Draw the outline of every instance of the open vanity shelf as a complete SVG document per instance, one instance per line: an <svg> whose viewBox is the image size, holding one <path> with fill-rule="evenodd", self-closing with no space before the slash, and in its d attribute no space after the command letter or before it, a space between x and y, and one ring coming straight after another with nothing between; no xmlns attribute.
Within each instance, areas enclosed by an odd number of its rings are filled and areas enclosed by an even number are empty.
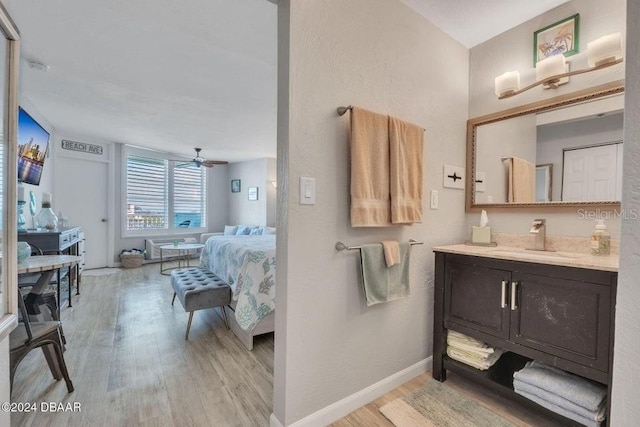
<svg viewBox="0 0 640 427"><path fill-rule="evenodd" d="M492 258L493 257L461 254L458 246L451 254L446 247L436 248L433 377L439 381L445 381L448 370L479 383L498 395L518 402L546 416L556 425L581 425L576 422L554 413L519 395L513 389L513 373L523 368L527 361L536 360L604 385L610 393L617 272ZM489 370L481 371L447 357L447 332L449 328L506 351Z"/></svg>

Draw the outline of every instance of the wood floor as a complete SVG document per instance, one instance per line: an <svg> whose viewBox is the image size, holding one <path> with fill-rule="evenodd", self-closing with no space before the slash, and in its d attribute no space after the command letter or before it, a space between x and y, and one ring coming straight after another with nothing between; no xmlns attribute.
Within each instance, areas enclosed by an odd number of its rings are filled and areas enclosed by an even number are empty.
<svg viewBox="0 0 640 427"><path fill-rule="evenodd" d="M80 297L74 297L73 307L62 312L63 327L67 340L66 361L76 391L68 395L64 382L53 380L41 351L32 351L19 366L14 381L12 402L80 402L80 413L13 413L11 420L13 426L268 426L272 408L273 372L273 333L256 338L253 352L247 351L231 331L225 328L222 320L214 310L202 310L195 313L188 342L183 339L188 317L178 301L171 307L172 290L169 277L159 275L159 264L150 264L137 269L119 270L114 274L92 277L84 274Z"/></svg>

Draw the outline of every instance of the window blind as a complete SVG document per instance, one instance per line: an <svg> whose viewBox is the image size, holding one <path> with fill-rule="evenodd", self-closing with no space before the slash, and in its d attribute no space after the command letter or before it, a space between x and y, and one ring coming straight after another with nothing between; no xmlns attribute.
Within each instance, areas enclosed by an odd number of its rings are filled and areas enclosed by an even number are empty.
<svg viewBox="0 0 640 427"><path fill-rule="evenodd" d="M128 154L127 159L127 229L131 230L140 229L168 229L169 206L168 181L168 161Z"/></svg>
<svg viewBox="0 0 640 427"><path fill-rule="evenodd" d="M173 170L173 209L174 221L173 226L177 228L191 228L206 227L206 174L204 168L197 168L192 164L185 165L176 165Z"/></svg>

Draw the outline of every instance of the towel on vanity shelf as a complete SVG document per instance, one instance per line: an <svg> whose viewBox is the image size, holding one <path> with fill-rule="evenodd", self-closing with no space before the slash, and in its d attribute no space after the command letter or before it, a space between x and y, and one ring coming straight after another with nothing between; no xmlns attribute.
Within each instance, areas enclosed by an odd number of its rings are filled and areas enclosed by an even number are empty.
<svg viewBox="0 0 640 427"><path fill-rule="evenodd" d="M545 390L550 400L552 395L558 396L570 401L590 411L595 412L600 410L606 398L606 389L602 386L597 385L583 378L537 361L533 361L527 363L523 369L514 373L514 379L541 389Z"/></svg>
<svg viewBox="0 0 640 427"><path fill-rule="evenodd" d="M515 392L524 397L544 407L549 410L565 417L571 419L580 423L588 427L600 427L602 422L587 418L582 416L557 405L539 397L521 390L515 390Z"/></svg>
<svg viewBox="0 0 640 427"><path fill-rule="evenodd" d="M480 370L486 370L495 364L503 353L503 350L497 349L490 354L484 354L482 355L471 351L467 351L453 346L447 346L447 355L453 359L473 367Z"/></svg>
<svg viewBox="0 0 640 427"><path fill-rule="evenodd" d="M400 263L401 257L400 259L400 254L399 243L396 241L382 241L385 259L387 267L391 267L396 264Z"/></svg>
<svg viewBox="0 0 640 427"><path fill-rule="evenodd" d="M423 150L424 130L420 127L393 117L389 116L389 139L390 157L389 174L391 209L391 223L396 224L422 223L423 171Z"/></svg>
<svg viewBox="0 0 640 427"><path fill-rule="evenodd" d="M473 338L457 332L452 330L448 330L447 335L447 345L452 346L464 351L473 352L480 355L488 355L494 353L495 349L490 347L486 344L480 341Z"/></svg>
<svg viewBox="0 0 640 427"><path fill-rule="evenodd" d="M508 202L525 203L531 203L535 202L535 182L536 168L533 163L517 157L514 157L508 161Z"/></svg>
<svg viewBox="0 0 640 427"><path fill-rule="evenodd" d="M351 166L351 227L386 226L391 226L389 191L389 121L388 116L375 113L354 106L351 113L351 133L350 144Z"/></svg>
<svg viewBox="0 0 640 427"><path fill-rule="evenodd" d="M409 277L409 269L410 247L409 243L399 243L400 259L400 263L390 267L386 266L383 246L379 244L362 245L361 250L361 262L364 290L368 307L376 304L390 301L406 297L410 295Z"/></svg>

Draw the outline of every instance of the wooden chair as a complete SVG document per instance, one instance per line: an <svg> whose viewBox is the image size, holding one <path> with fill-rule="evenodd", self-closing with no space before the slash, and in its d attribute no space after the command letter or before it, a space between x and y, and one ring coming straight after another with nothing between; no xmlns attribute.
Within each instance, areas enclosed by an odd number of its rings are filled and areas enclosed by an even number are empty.
<svg viewBox="0 0 640 427"><path fill-rule="evenodd" d="M60 330L60 323L56 321L38 322L31 323L20 291L18 289L18 302L23 321L10 335L10 386L12 391L14 376L19 364L26 355L32 350L38 348L42 348L44 354L54 379L59 380L64 378L66 383L69 394L75 390L69 375L63 355L63 345Z"/></svg>

